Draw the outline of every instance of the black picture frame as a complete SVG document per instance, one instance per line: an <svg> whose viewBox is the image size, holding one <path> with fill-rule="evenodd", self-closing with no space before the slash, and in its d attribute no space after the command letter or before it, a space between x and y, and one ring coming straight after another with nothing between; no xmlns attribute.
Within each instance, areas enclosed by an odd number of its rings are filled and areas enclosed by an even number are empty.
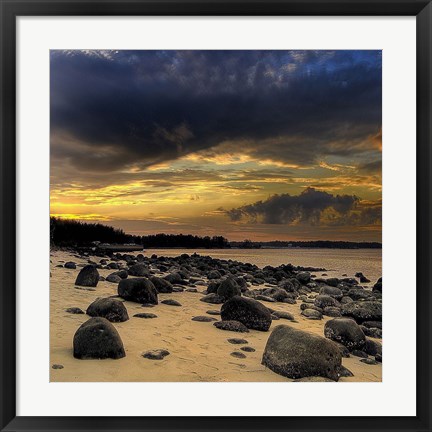
<svg viewBox="0 0 432 432"><path fill-rule="evenodd" d="M432 279L431 234L431 136L432 26L432 6L429 0L234 0L229 1L159 0L155 1L137 0L92 0L0 0L1 25L1 113L0 180L1 200L0 223L0 276L1 280L0 299L1 344L0 365L0 427L2 431L23 431L62 430L75 431L106 430L138 430L149 431L200 430L224 431L235 430L302 430L370 430L431 431L431 305L430 283ZM240 15L257 16L287 15L300 16L401 16L408 15L416 17L417 119L417 209L417 282L417 357L417 415L413 417L186 417L177 418L163 417L20 417L16 414L16 224L16 18L20 16L111 16L141 15L148 16L164 15L185 16L215 15L220 16Z"/></svg>

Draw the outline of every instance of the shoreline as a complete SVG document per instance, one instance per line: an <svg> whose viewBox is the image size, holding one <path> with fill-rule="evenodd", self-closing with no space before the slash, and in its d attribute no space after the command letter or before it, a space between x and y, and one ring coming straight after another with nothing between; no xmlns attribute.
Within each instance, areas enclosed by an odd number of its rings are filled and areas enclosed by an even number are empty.
<svg viewBox="0 0 432 432"><path fill-rule="evenodd" d="M183 291L168 293L159 293L159 304L151 308L143 308L141 304L128 301L123 302L129 314L129 321L114 324L122 339L127 356L118 360L78 360L72 356L72 340L77 328L91 317L84 314L77 315L67 313L66 308L77 307L84 311L98 297L117 296L117 284L102 279L94 290L76 289L74 283L79 270L90 261L96 263L105 258L93 256L82 256L54 248L51 252L50 317L50 380L59 382L76 381L88 382L103 381L147 381L184 382L198 381L215 382L219 381L252 382L293 381L272 371L261 364L262 355L271 332L278 324L285 324L323 337L324 324L333 317L323 316L321 320L311 320L302 315L300 306L303 302L297 299L295 304L258 300L265 306L277 312L285 312L293 315L295 321L274 320L268 332L252 331L244 334L217 329L212 322L191 321L195 316L209 316L206 311L220 309L221 304L210 304L200 301L209 285L209 280L201 275L202 283L198 281L183 286ZM382 364L363 364L360 357L352 356L342 359L342 364L353 373L354 377L342 377L338 381L382 381ZM236 358L230 355L240 347L228 343L228 338L244 337L255 352L245 352L246 358ZM171 354L162 360L149 360L142 357L143 351L166 348ZM146 263L155 275L163 278L175 268L159 268L163 265L151 262L146 256ZM247 288L251 290L263 290L278 286L267 282L250 281ZM99 274L104 278L117 270L100 264ZM149 311L158 316L154 319L139 319L132 315ZM175 307L160 303L168 298L177 301L183 306ZM66 261L75 261L77 269L69 269L62 267ZM126 267L126 262L116 258L114 253L115 260L106 260ZM176 260L166 256L165 263L174 265ZM62 369L52 369L53 364L62 365ZM311 291L310 296L317 294Z"/></svg>

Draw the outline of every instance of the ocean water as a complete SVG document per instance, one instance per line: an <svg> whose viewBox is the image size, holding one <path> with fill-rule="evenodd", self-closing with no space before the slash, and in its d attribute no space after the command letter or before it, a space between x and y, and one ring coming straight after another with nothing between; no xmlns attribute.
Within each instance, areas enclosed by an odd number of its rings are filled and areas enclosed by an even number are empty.
<svg viewBox="0 0 432 432"><path fill-rule="evenodd" d="M382 250L378 249L327 249L305 248L289 248L285 249L195 249L147 249L144 254L148 256L155 254L159 256L174 257L184 253L191 254L195 252L201 255L206 255L219 259L232 260L254 264L261 268L268 265L273 266L277 266L290 263L297 266L324 268L328 271L322 272L313 272L318 276L325 272L329 277L341 277L345 274L349 277L354 277L355 273L362 272L365 276L371 280L370 284L363 285L373 285L378 278L382 276Z"/></svg>

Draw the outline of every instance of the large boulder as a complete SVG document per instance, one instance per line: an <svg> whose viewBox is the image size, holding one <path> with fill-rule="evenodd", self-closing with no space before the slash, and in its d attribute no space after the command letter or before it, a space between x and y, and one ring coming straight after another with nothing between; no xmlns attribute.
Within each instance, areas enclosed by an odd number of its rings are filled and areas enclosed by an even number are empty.
<svg viewBox="0 0 432 432"><path fill-rule="evenodd" d="M349 318L336 318L326 322L324 329L324 333L325 337L342 344L351 350L357 349L361 350L365 347L366 340L365 336L359 325L353 320Z"/></svg>
<svg viewBox="0 0 432 432"><path fill-rule="evenodd" d="M151 282L152 282L156 289L158 293L172 293L173 291L173 287L171 283L168 280L154 276L149 278Z"/></svg>
<svg viewBox="0 0 432 432"><path fill-rule="evenodd" d="M263 305L259 302L253 299L239 296L234 296L223 304L221 311L221 317L223 321L234 320L243 323L248 328L263 331L267 331L270 327L272 320L270 311Z"/></svg>
<svg viewBox="0 0 432 432"><path fill-rule="evenodd" d="M92 287L96 287L98 283L99 279L99 275L98 271L95 266L91 265L86 265L86 266L82 268L77 277L75 283L75 285L81 286Z"/></svg>
<svg viewBox="0 0 432 432"><path fill-rule="evenodd" d="M240 287L234 278L228 278L224 280L223 280L218 287L217 291L217 295L224 299L225 300L227 300L235 296L241 296L241 291Z"/></svg>
<svg viewBox="0 0 432 432"><path fill-rule="evenodd" d="M372 301L355 301L350 303L342 305L341 312L342 315L354 318L357 323L361 323L365 321L382 321L382 305L380 302Z"/></svg>
<svg viewBox="0 0 432 432"><path fill-rule="evenodd" d="M126 300L142 303L153 304L158 304L158 298L157 291L153 283L149 279L145 278L134 278L130 279L125 279L121 280L118 286L118 295Z"/></svg>
<svg viewBox="0 0 432 432"><path fill-rule="evenodd" d="M284 325L278 325L271 334L267 342L262 360L262 364L268 367L273 371L288 378L297 379L305 377L319 376L330 379L338 382L342 359L341 353L336 344L325 338L300 330Z"/></svg>
<svg viewBox="0 0 432 432"><path fill-rule="evenodd" d="M106 318L100 317L94 317L82 324L75 333L73 341L73 354L75 358L82 359L104 359L108 358L117 359L125 357L125 351L119 334L115 328Z"/></svg>
<svg viewBox="0 0 432 432"><path fill-rule="evenodd" d="M131 266L128 270L128 274L132 276L142 277L145 276L149 276L150 272L149 273L149 269L145 264L139 263Z"/></svg>
<svg viewBox="0 0 432 432"><path fill-rule="evenodd" d="M129 318L126 307L124 305L121 301L111 298L99 298L89 305L86 312L89 316L94 317L103 317L112 322L123 322L128 320Z"/></svg>

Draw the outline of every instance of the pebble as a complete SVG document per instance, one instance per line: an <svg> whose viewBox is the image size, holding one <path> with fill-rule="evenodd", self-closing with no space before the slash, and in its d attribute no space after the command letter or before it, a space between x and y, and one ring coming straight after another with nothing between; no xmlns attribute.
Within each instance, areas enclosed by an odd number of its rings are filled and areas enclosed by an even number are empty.
<svg viewBox="0 0 432 432"><path fill-rule="evenodd" d="M169 351L163 349L160 349L156 350L148 351L142 354L143 357L148 359L155 360L162 360L162 359L170 354Z"/></svg>

